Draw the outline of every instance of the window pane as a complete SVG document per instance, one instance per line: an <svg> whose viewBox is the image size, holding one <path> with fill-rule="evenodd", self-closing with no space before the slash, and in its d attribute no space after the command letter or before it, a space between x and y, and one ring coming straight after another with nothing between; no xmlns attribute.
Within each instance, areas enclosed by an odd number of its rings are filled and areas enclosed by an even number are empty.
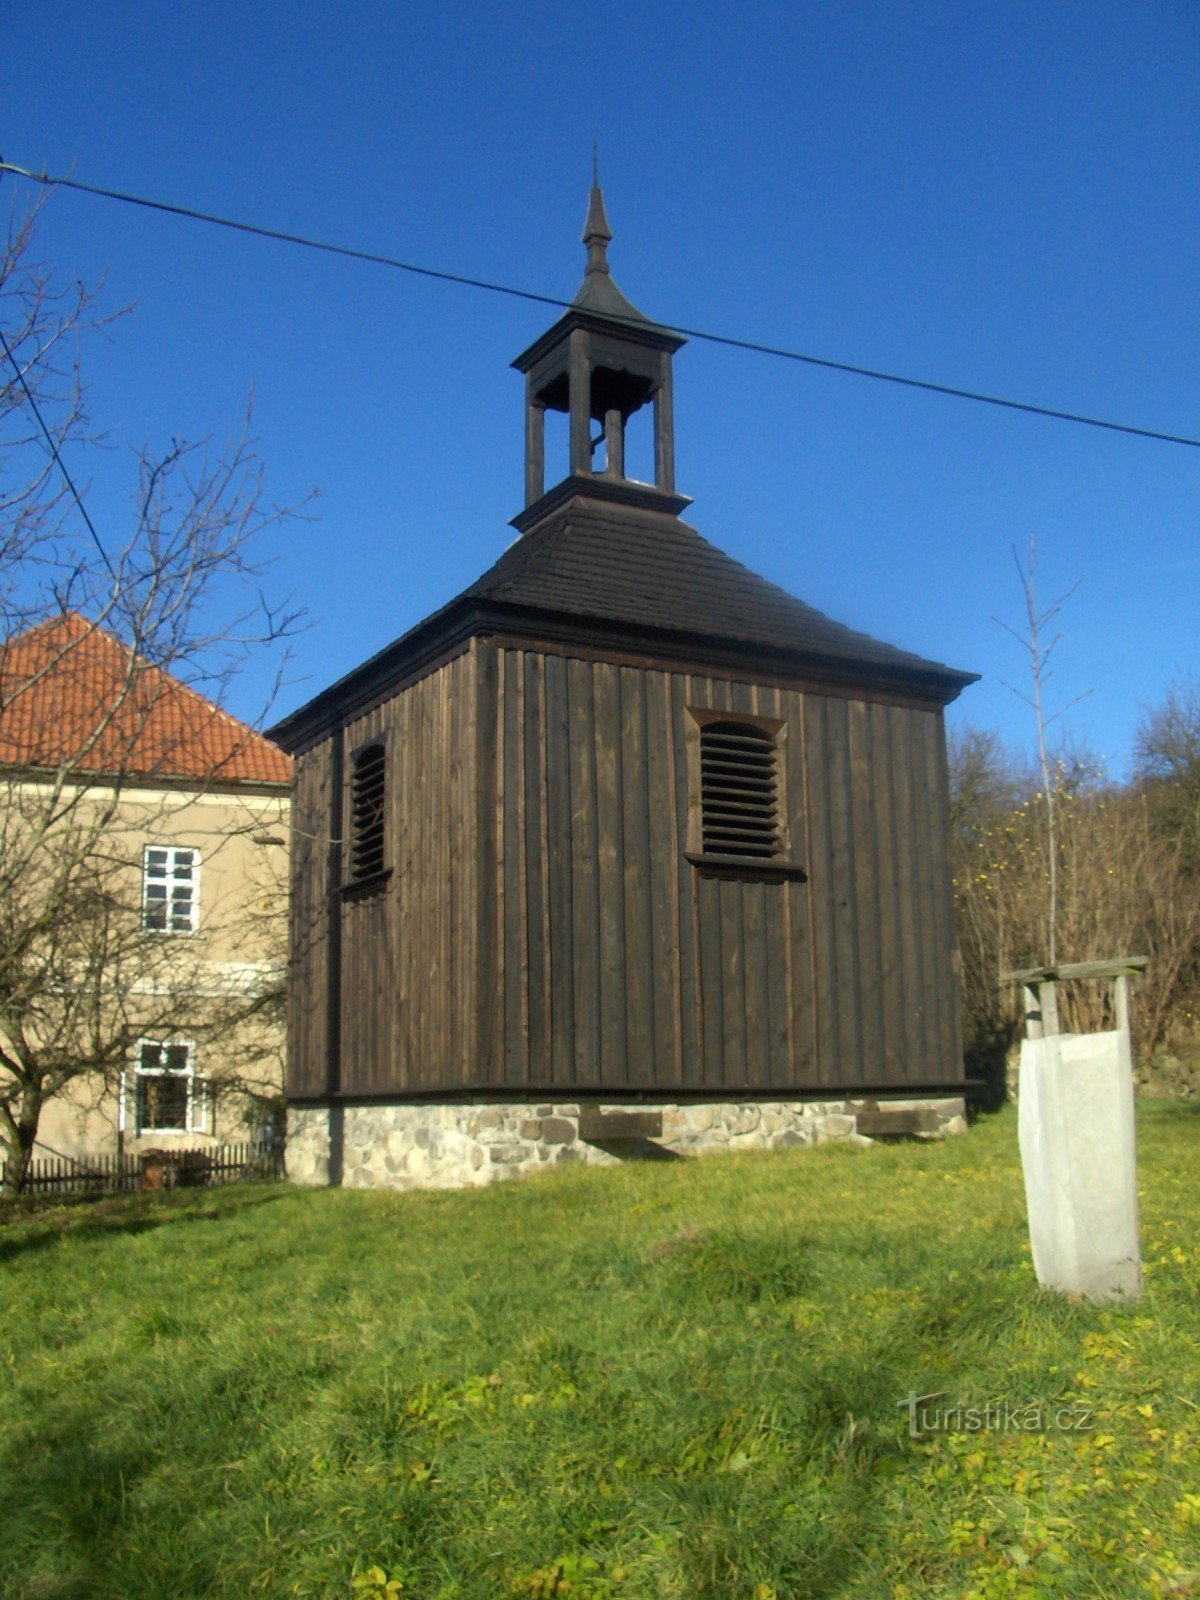
<svg viewBox="0 0 1200 1600"><path fill-rule="evenodd" d="M191 848L147 847L144 853L143 894L143 925L147 930L187 933L195 930L198 922L196 895L199 852Z"/></svg>
<svg viewBox="0 0 1200 1600"><path fill-rule="evenodd" d="M138 1075L138 1131L153 1130L187 1131L188 1077L187 1073L155 1073Z"/></svg>

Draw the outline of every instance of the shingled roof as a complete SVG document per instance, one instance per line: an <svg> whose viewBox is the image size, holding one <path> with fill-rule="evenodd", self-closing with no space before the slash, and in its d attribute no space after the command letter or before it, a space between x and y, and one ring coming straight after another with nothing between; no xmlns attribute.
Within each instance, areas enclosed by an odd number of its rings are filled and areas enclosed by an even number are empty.
<svg viewBox="0 0 1200 1600"><path fill-rule="evenodd" d="M332 714L343 713L434 658L455 640L475 633L511 630L649 651L682 660L705 660L728 667L768 668L801 678L900 694L944 705L977 677L905 651L844 626L748 569L677 518L576 496L510 546L497 562L459 595L270 730L286 748L296 748Z"/></svg>
<svg viewBox="0 0 1200 1600"><path fill-rule="evenodd" d="M276 745L152 663L135 657L116 637L74 613L63 613L0 645L0 766L57 771L64 764L84 774L146 779L185 780L199 784L290 783L290 760Z"/></svg>
<svg viewBox="0 0 1200 1600"><path fill-rule="evenodd" d="M669 516L640 513L636 521L599 501L578 498L523 536L465 592L467 596L550 612L722 642L732 649L749 645L829 664L873 666L942 677L962 685L973 680L973 675L955 671L841 625L733 559L686 524Z"/></svg>

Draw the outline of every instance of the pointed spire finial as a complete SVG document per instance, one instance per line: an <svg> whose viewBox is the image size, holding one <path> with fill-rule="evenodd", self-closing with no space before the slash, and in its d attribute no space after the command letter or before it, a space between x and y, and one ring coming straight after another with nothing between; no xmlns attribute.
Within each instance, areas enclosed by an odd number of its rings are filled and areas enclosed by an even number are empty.
<svg viewBox="0 0 1200 1600"><path fill-rule="evenodd" d="M593 184L591 189L582 240L588 248L588 257L584 276L596 273L609 274L610 269L606 256L606 248L612 237L605 213L603 197L599 183L597 142L593 139Z"/></svg>

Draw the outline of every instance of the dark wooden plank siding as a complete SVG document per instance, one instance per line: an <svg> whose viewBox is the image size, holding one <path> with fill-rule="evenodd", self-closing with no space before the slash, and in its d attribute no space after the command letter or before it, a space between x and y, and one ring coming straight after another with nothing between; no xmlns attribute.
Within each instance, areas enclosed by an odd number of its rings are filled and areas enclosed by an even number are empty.
<svg viewBox="0 0 1200 1600"><path fill-rule="evenodd" d="M879 911L880 887L876 766L870 712L873 708L860 701L846 702L849 746L850 801L853 847L850 869L853 879L854 923L858 973L858 1066L861 1082L880 1082L885 1075L886 1063L882 977L882 931Z"/></svg>
<svg viewBox="0 0 1200 1600"><path fill-rule="evenodd" d="M572 927L572 814L568 749L570 718L567 687L567 661L553 655L544 661L546 704L546 736L544 750L549 841L546 939L550 950L551 984L551 1050L546 1081L567 1086L571 1084L575 1051L575 994Z"/></svg>
<svg viewBox="0 0 1200 1600"><path fill-rule="evenodd" d="M944 826L939 715L700 674L673 673L498 646L495 826L497 1009L505 1083L533 1090L747 1092L820 1084L832 1093L864 1084L953 1081L959 1076L950 983ZM686 860L689 708L784 722L784 783L792 856L807 868L808 881L753 882L703 875Z"/></svg>
<svg viewBox="0 0 1200 1600"><path fill-rule="evenodd" d="M290 1091L318 1096L326 1087L331 1038L339 1029L342 1092L427 1094L473 1087L534 1095L641 1090L663 1095L852 1091L857 1085L956 1082L961 1076L946 838L945 750L940 714L716 676L583 659L480 639L469 650L344 729L346 752L382 734L389 752L388 860L393 877L378 895L339 898L341 1002L331 1034L326 972L332 743L298 759ZM808 880L750 881L704 874L686 859L694 709L781 721L789 848Z"/></svg>
<svg viewBox="0 0 1200 1600"><path fill-rule="evenodd" d="M292 809L288 1052L286 1074L288 1093L300 1096L320 1095L327 1088L329 1041L328 1019L330 822L332 807L332 745L327 742L295 758Z"/></svg>
<svg viewBox="0 0 1200 1600"><path fill-rule="evenodd" d="M620 796L623 852L622 871L622 907L624 923L624 1020L626 1036L626 1078L636 1084L653 1073L656 1058L655 987L654 974L659 955L654 936L656 894L651 878L651 826L647 769L646 674L628 667L619 667L621 775ZM670 995L665 995L664 1019L673 1014ZM661 1059L668 1061L674 1052L670 1039ZM667 877L665 860L659 877Z"/></svg>
<svg viewBox="0 0 1200 1600"><path fill-rule="evenodd" d="M833 1082L843 1067L844 1052L838 1030L836 959L837 880L831 814L837 799L830 783L834 764L828 727L828 698L809 695L806 705L805 757L808 775L807 790L809 928L812 952L812 994L815 1079L823 1085Z"/></svg>
<svg viewBox="0 0 1200 1600"><path fill-rule="evenodd" d="M479 1045L474 1028L479 889L476 838L477 743L475 736L475 653L464 653L345 728L347 752L381 736L387 747L386 863L392 875L378 891L341 898L340 1082L343 1093L421 1092L475 1081Z"/></svg>
<svg viewBox="0 0 1200 1600"><path fill-rule="evenodd" d="M905 998L902 953L903 932L900 903L899 863L897 858L893 787L890 781L877 781L874 786L874 801L878 951L882 1049L881 1077L887 1082L902 1080L905 1074L906 1050L904 1034ZM872 761L881 773L889 773L891 760L891 710L873 703L866 708Z"/></svg>

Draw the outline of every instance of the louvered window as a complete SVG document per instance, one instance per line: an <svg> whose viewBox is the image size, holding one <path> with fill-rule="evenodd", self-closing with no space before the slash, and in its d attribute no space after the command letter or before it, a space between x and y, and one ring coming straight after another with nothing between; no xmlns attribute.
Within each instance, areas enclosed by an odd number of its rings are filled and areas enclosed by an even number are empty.
<svg viewBox="0 0 1200 1600"><path fill-rule="evenodd" d="M780 777L777 745L773 735L754 725L728 721L706 723L700 730L701 814L704 855L768 860L780 855Z"/></svg>
<svg viewBox="0 0 1200 1600"><path fill-rule="evenodd" d="M351 779L351 874L354 881L364 881L381 875L384 870L386 775L385 750L383 744L372 744L362 751L354 762Z"/></svg>

